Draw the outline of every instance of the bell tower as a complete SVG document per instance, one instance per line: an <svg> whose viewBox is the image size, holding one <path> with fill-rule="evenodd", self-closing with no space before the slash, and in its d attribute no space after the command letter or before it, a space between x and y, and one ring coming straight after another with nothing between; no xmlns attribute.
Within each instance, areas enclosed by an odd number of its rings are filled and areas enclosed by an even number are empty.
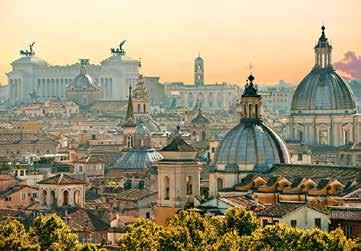
<svg viewBox="0 0 361 251"><path fill-rule="evenodd" d="M194 148L184 141L179 132L179 126L178 131L169 145L163 148L160 152L164 159L158 162L158 205L167 207L182 208L189 204L192 204L194 197L200 194L200 167L196 159L197 152Z"/></svg>
<svg viewBox="0 0 361 251"><path fill-rule="evenodd" d="M325 25L321 27L322 32L320 37L315 47L314 46L315 54L315 68L332 68L332 47L329 42L328 39L325 34Z"/></svg>
<svg viewBox="0 0 361 251"><path fill-rule="evenodd" d="M204 84L204 60L198 55L194 62L194 84L197 86L203 86Z"/></svg>
<svg viewBox="0 0 361 251"><path fill-rule="evenodd" d="M125 150L126 149L133 148L134 146L134 134L136 130L136 120L134 114L132 96L132 88L133 87L129 86L129 93L127 111L125 121L123 125L123 134L124 138L123 142Z"/></svg>
<svg viewBox="0 0 361 251"><path fill-rule="evenodd" d="M145 117L149 115L150 113L150 99L148 91L145 86L144 81L143 75L141 74L140 74L136 85L134 90L133 91L133 101L134 115L136 118Z"/></svg>

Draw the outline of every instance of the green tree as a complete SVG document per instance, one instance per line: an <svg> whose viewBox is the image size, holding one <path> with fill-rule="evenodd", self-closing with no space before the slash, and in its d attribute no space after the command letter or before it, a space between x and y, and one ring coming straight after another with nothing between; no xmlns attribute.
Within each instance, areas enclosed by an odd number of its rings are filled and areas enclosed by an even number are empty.
<svg viewBox="0 0 361 251"><path fill-rule="evenodd" d="M355 241L351 239L347 239L343 232L340 228L337 228L337 229L329 233L330 239L331 239L330 248L332 250L361 250L361 246Z"/></svg>
<svg viewBox="0 0 361 251"><path fill-rule="evenodd" d="M233 231L233 230L237 231L239 236L248 235L252 234L252 233L259 225L259 223L257 219L253 214L253 213L244 209L231 207L233 208L228 208L225 214L225 227L224 231L226 232Z"/></svg>
<svg viewBox="0 0 361 251"><path fill-rule="evenodd" d="M141 250L159 250L159 235L163 228L152 221L147 219L138 219L137 222L131 225L126 233L120 237L119 242L120 250L128 250L132 251Z"/></svg>
<svg viewBox="0 0 361 251"><path fill-rule="evenodd" d="M208 217L201 216L198 212L192 211L181 211L178 215L174 216L168 223L168 227L172 227L174 228L178 227L183 234L184 245L190 247L194 250L203 250L207 247L211 246L218 240L219 236L219 232L217 228L212 223Z"/></svg>
<svg viewBox="0 0 361 251"><path fill-rule="evenodd" d="M251 250L282 250L280 251L287 250L294 250L298 247L300 238L301 238L304 232L302 229L290 227L284 224L278 224L274 225L268 225L262 228L258 228L257 230L252 233L251 237L245 245Z"/></svg>
<svg viewBox="0 0 361 251"><path fill-rule="evenodd" d="M226 232L223 236L221 236L217 242L213 245L212 250L221 251L236 251L241 250L242 240L242 238L238 235L237 231Z"/></svg>
<svg viewBox="0 0 361 251"><path fill-rule="evenodd" d="M35 250L40 250L40 246L31 242L27 233L23 225L18 221L9 217L5 217L0 222L0 250L28 250L26 251Z"/></svg>
<svg viewBox="0 0 361 251"><path fill-rule="evenodd" d="M191 240L192 238L187 231L182 231L184 230L182 227L178 226L175 227L169 226L159 233L159 240L158 238L159 246L159 250L167 250L171 251L186 250L190 250L194 249Z"/></svg>
<svg viewBox="0 0 361 251"><path fill-rule="evenodd" d="M325 231L318 228L313 228L305 231L304 234L300 240L299 247L303 249L299 250L330 250L334 251L339 250L349 251L352 250L356 250L356 243L352 240L348 240L343 233L341 229L338 229L329 233Z"/></svg>
<svg viewBox="0 0 361 251"><path fill-rule="evenodd" d="M35 218L29 231L30 237L34 239L40 246L41 250L66 251L75 250L78 244L78 238L77 234L72 233L70 228L62 221L60 217L55 214L53 214L47 217L42 215Z"/></svg>
<svg viewBox="0 0 361 251"><path fill-rule="evenodd" d="M87 243L88 244L78 244L75 250L78 251L107 251L107 249L103 248L98 248L96 245Z"/></svg>

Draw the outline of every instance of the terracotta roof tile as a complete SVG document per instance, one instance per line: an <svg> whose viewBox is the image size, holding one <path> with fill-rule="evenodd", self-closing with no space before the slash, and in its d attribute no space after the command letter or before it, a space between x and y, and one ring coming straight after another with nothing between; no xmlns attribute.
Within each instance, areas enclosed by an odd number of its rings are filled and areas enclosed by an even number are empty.
<svg viewBox="0 0 361 251"><path fill-rule="evenodd" d="M361 221L361 208L356 208L338 207L331 207L330 218L330 219L341 220L346 220Z"/></svg>
<svg viewBox="0 0 361 251"><path fill-rule="evenodd" d="M64 173L61 173L45 179L44 179L38 182L38 184L55 184L59 185L76 184L86 184L86 182L79 179L74 178Z"/></svg>

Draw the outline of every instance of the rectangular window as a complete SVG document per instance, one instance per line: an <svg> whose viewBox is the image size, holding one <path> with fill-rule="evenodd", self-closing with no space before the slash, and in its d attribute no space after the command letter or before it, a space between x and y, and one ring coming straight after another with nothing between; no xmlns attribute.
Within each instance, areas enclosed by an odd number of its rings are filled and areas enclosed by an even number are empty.
<svg viewBox="0 0 361 251"><path fill-rule="evenodd" d="M301 131L300 130L298 134L299 137L299 141L302 142L303 142L303 132Z"/></svg>
<svg viewBox="0 0 361 251"><path fill-rule="evenodd" d="M351 238L352 236L352 226L350 225L345 225L344 227L343 225L343 230L345 235L347 238Z"/></svg>
<svg viewBox="0 0 361 251"><path fill-rule="evenodd" d="M314 222L315 220L315 227L321 228L321 218L315 218Z"/></svg>
<svg viewBox="0 0 361 251"><path fill-rule="evenodd" d="M297 220L291 220L291 227L297 227Z"/></svg>
<svg viewBox="0 0 361 251"><path fill-rule="evenodd" d="M267 219L263 219L262 222L262 226L264 226L268 225L268 220Z"/></svg>
<svg viewBox="0 0 361 251"><path fill-rule="evenodd" d="M215 153L215 149L217 148L213 147L211 149L212 154L213 153Z"/></svg>
<svg viewBox="0 0 361 251"><path fill-rule="evenodd" d="M303 159L303 155L302 154L298 154L298 161L302 161Z"/></svg>
<svg viewBox="0 0 361 251"><path fill-rule="evenodd" d="M327 145L328 143L328 130L326 129L322 130L320 130L319 133L319 144L323 145Z"/></svg>
<svg viewBox="0 0 361 251"><path fill-rule="evenodd" d="M357 154L357 157L356 166L361 166L361 154Z"/></svg>
<svg viewBox="0 0 361 251"><path fill-rule="evenodd" d="M26 193L21 192L21 200L25 200L26 198Z"/></svg>
<svg viewBox="0 0 361 251"><path fill-rule="evenodd" d="M11 197L9 196L7 197L5 197L5 201L11 201Z"/></svg>
<svg viewBox="0 0 361 251"><path fill-rule="evenodd" d="M192 183L193 179L192 178L194 177L190 176L187 176L186 181L186 189L187 195L192 195L193 193L193 187L192 189L193 183L192 185L193 181Z"/></svg>

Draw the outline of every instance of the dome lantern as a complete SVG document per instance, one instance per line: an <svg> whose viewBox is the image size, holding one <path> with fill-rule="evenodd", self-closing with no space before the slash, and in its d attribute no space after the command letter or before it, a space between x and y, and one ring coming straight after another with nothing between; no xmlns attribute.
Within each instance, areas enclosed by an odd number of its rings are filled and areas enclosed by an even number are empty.
<svg viewBox="0 0 361 251"><path fill-rule="evenodd" d="M315 50L315 68L332 68L332 47L329 42L328 39L325 34L325 25L321 27L322 32L317 44L314 48Z"/></svg>
<svg viewBox="0 0 361 251"><path fill-rule="evenodd" d="M241 120L245 121L248 120L257 120L261 119L262 99L261 95L258 94L258 90L256 86L255 86L253 82L255 78L251 73L246 83L243 94L242 95L241 100L238 106L238 110L241 115Z"/></svg>
<svg viewBox="0 0 361 251"><path fill-rule="evenodd" d="M265 124L262 120L261 114L262 104L262 98L253 82L255 77L251 74L248 78L241 100L238 107L241 114L241 118L240 123L228 132L221 141L218 146L214 158L214 164L219 168L234 168L238 171L267 169L274 163L289 163L289 154L285 144L278 134Z"/></svg>

